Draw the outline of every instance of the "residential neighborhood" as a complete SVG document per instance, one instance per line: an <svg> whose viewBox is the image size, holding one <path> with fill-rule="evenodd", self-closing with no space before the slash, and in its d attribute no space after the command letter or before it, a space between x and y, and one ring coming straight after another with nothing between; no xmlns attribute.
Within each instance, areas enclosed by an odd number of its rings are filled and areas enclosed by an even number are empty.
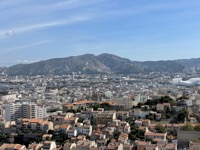
<svg viewBox="0 0 200 150"><path fill-rule="evenodd" d="M174 150L186 148L194 150L200 143L200 122L199 108L200 98L200 89L198 86L192 87L182 86L178 86L171 84L171 76L163 74L153 74L145 75L145 79L141 80L143 77L135 75L121 75L117 76L109 75L78 75L58 76L54 76L48 77L40 76L22 77L24 76L12 77L7 77L2 75L0 81L3 85L7 85L1 87L1 111L0 138L1 144L0 149L28 149L32 150L47 149L81 150L85 149L90 150L96 149L107 150L148 150L152 149L159 150L163 149L168 150Z"/></svg>

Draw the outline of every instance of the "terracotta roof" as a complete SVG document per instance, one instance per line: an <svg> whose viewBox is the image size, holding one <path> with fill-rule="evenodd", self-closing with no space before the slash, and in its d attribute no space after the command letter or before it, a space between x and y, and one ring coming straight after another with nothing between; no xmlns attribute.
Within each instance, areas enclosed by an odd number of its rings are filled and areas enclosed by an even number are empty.
<svg viewBox="0 0 200 150"><path fill-rule="evenodd" d="M141 141L137 141L137 145L140 146L144 146L148 144L147 142Z"/></svg>
<svg viewBox="0 0 200 150"><path fill-rule="evenodd" d="M166 133L156 133L149 131L147 132L145 132L145 136L161 136L165 137L166 135Z"/></svg>
<svg viewBox="0 0 200 150"><path fill-rule="evenodd" d="M154 138L153 141L157 142L162 141L162 139L156 138Z"/></svg>
<svg viewBox="0 0 200 150"><path fill-rule="evenodd" d="M146 150L155 150L157 146L156 144L150 144L149 146L148 144Z"/></svg>
<svg viewBox="0 0 200 150"><path fill-rule="evenodd" d="M71 125L67 124L63 124L60 126L64 129L66 129Z"/></svg>
<svg viewBox="0 0 200 150"><path fill-rule="evenodd" d="M38 118L35 118L28 120L32 123L39 123L43 121L43 120Z"/></svg>
<svg viewBox="0 0 200 150"><path fill-rule="evenodd" d="M89 100L82 100L84 101L79 101L72 103L75 105L84 104L91 103L95 103L95 101Z"/></svg>
<svg viewBox="0 0 200 150"><path fill-rule="evenodd" d="M144 122L149 122L151 120L147 119L144 119L140 121Z"/></svg>
<svg viewBox="0 0 200 150"><path fill-rule="evenodd" d="M67 105L63 105L66 106L75 106L72 104L65 104Z"/></svg>
<svg viewBox="0 0 200 150"><path fill-rule="evenodd" d="M138 120L135 120L135 123L141 123L142 125L142 121Z"/></svg>
<svg viewBox="0 0 200 150"><path fill-rule="evenodd" d="M60 125L56 125L54 128L54 130L59 129L62 127Z"/></svg>
<svg viewBox="0 0 200 150"><path fill-rule="evenodd" d="M119 137L118 140L123 141L127 140L128 138L128 134L123 132L122 132Z"/></svg>
<svg viewBox="0 0 200 150"><path fill-rule="evenodd" d="M3 144L0 148L0 150L7 149L13 149L18 150L22 148L24 146L20 144Z"/></svg>
<svg viewBox="0 0 200 150"><path fill-rule="evenodd" d="M164 147L169 150L174 150L176 147L176 145L172 143L169 143ZM199 145L200 147L200 144ZM198 148L199 148L199 147L198 146Z"/></svg>
<svg viewBox="0 0 200 150"><path fill-rule="evenodd" d="M157 124L149 124L148 127L156 127Z"/></svg>
<svg viewBox="0 0 200 150"><path fill-rule="evenodd" d="M13 148L17 150L18 150L22 148L23 146L24 145L16 144L17 145Z"/></svg>

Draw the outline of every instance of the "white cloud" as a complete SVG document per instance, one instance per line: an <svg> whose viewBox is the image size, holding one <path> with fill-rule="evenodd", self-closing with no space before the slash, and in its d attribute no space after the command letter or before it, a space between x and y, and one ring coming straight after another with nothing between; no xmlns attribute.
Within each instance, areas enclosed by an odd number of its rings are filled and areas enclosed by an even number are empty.
<svg viewBox="0 0 200 150"><path fill-rule="evenodd" d="M90 19L91 17L90 15L87 15L83 16L77 16L69 18L65 20L49 22L37 24L35 24L27 26L20 27L12 29L4 30L0 30L0 39L3 38L19 34L33 31L37 30L46 29L53 27L61 26L63 25L67 25L83 21Z"/></svg>
<svg viewBox="0 0 200 150"><path fill-rule="evenodd" d="M68 20L58 21L44 23L32 25L18 28L17 28L13 30L17 33L27 32L29 31L43 29L48 28L56 26L66 25L82 21L89 19L89 17L85 16L78 16L70 18Z"/></svg>
<svg viewBox="0 0 200 150"><path fill-rule="evenodd" d="M0 48L0 52L4 52L17 50L20 49L27 48L31 47L45 44L53 42L51 41L42 41L40 42L34 43L20 46L11 48L1 49Z"/></svg>

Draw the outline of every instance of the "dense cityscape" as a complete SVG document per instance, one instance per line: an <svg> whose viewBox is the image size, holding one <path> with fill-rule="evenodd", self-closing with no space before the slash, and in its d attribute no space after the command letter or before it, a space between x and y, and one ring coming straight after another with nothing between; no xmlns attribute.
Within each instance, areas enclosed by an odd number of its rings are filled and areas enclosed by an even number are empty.
<svg viewBox="0 0 200 150"><path fill-rule="evenodd" d="M82 0L0 0L0 150L200 150L200 27L200 0Z"/></svg>
<svg viewBox="0 0 200 150"><path fill-rule="evenodd" d="M132 74L125 75L119 74L83 74L74 72L73 74L58 76L13 76L1 75L0 79L1 87L1 112L1 131L0 137L1 145L0 149L28 149L32 150L41 149L62 149L67 150L74 149L81 150L85 149L90 150L96 149L109 150L116 149L120 150L143 149L156 149L175 150L179 148L185 148L194 149L200 145L199 139L200 137L200 115L199 111L200 99L200 89L198 84L187 86L182 86L172 82L176 77L187 79L193 78L197 80L198 74L189 72L172 74L168 73Z"/></svg>

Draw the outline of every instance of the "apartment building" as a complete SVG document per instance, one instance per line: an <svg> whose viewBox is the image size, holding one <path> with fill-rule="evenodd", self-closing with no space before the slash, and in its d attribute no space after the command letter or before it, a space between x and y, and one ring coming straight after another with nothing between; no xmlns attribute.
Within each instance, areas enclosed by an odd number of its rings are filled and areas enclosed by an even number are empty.
<svg viewBox="0 0 200 150"><path fill-rule="evenodd" d="M41 119L45 117L46 117L46 109L45 107L41 107L36 104L37 103L29 102L17 102L13 103L7 104L5 106L5 117L6 121L12 121L16 120L20 118L41 118Z"/></svg>
<svg viewBox="0 0 200 150"><path fill-rule="evenodd" d="M6 95L0 96L0 99L3 100L14 100L18 97L17 96L16 94L10 94Z"/></svg>
<svg viewBox="0 0 200 150"><path fill-rule="evenodd" d="M45 141L43 145L43 148L41 149L46 150L51 150L56 149L56 145L55 141Z"/></svg>
<svg viewBox="0 0 200 150"><path fill-rule="evenodd" d="M140 102L145 103L149 98L149 96L139 94L139 95L136 96L135 99L136 102Z"/></svg>
<svg viewBox="0 0 200 150"><path fill-rule="evenodd" d="M25 129L36 130L34 131L39 130L46 132L49 130L53 130L54 129L53 126L53 122L52 122L45 120L36 118L32 119L21 119L21 118L17 120L16 123L16 127L19 129L23 129L21 128Z"/></svg>
<svg viewBox="0 0 200 150"><path fill-rule="evenodd" d="M109 122L114 122L112 121L116 119L116 112L108 111L104 111L102 112L98 112L95 114L96 113L93 114L94 120L96 124L107 124Z"/></svg>
<svg viewBox="0 0 200 150"><path fill-rule="evenodd" d="M64 144L63 149L64 150L75 150L76 148L76 144L74 143L70 143L68 142Z"/></svg>
<svg viewBox="0 0 200 150"><path fill-rule="evenodd" d="M37 106L37 117L35 118L39 118L42 119L46 117L47 115L47 111L46 107L43 107Z"/></svg>
<svg viewBox="0 0 200 150"><path fill-rule="evenodd" d="M164 103L162 104L157 104L156 106L156 110L159 112L167 111L166 110L168 107L170 110L170 103Z"/></svg>
<svg viewBox="0 0 200 150"><path fill-rule="evenodd" d="M76 125L75 123L74 129L78 131L78 134L84 135L91 136L92 132L92 126L90 125L85 124L81 123L79 124L78 122Z"/></svg>
<svg viewBox="0 0 200 150"><path fill-rule="evenodd" d="M124 109L129 109L133 107L134 103L134 101L130 98L132 97L124 97L120 98L114 98L115 102L117 102L119 104L124 106L126 108Z"/></svg>
<svg viewBox="0 0 200 150"><path fill-rule="evenodd" d="M158 133L149 131L147 127L146 126L146 130L144 135L145 139L150 139L155 140L153 139L159 140L157 139L165 141L166 139L166 137L167 133Z"/></svg>
<svg viewBox="0 0 200 150"><path fill-rule="evenodd" d="M139 108L134 108L134 117L137 118L146 118L147 115L149 115L149 111L143 111Z"/></svg>
<svg viewBox="0 0 200 150"><path fill-rule="evenodd" d="M96 145L95 141L83 140L79 140L76 145L76 150L90 150L91 147L97 147L97 143Z"/></svg>
<svg viewBox="0 0 200 150"><path fill-rule="evenodd" d="M128 122L124 121L119 121L118 124L118 130L119 132L123 132L130 133L131 129L130 128L130 124Z"/></svg>

